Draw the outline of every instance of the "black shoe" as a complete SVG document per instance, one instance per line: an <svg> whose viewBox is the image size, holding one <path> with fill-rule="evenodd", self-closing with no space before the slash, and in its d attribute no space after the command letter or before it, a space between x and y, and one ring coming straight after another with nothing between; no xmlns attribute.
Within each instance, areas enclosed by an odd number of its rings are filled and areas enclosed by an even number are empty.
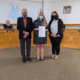
<svg viewBox="0 0 80 80"><path fill-rule="evenodd" d="M42 59L37 59L37 61L40 61Z"/></svg>
<svg viewBox="0 0 80 80"><path fill-rule="evenodd" d="M31 62L33 60L30 58L26 58L28 59L26 60Z"/></svg>
<svg viewBox="0 0 80 80"><path fill-rule="evenodd" d="M25 64L26 60L25 57L23 57L22 62L24 62Z"/></svg>
<svg viewBox="0 0 80 80"><path fill-rule="evenodd" d="M41 59L41 61L44 61L44 59Z"/></svg>

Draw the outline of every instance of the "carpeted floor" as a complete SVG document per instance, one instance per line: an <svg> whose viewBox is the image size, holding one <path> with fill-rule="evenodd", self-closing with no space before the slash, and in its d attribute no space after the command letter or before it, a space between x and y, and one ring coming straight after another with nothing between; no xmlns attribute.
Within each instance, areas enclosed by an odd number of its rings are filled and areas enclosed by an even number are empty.
<svg viewBox="0 0 80 80"><path fill-rule="evenodd" d="M20 48L16 48L2 49L0 51L0 80L80 80L80 50L73 49L61 48L61 50L60 55L58 60L51 59L52 54L51 47L45 47L45 60L43 61L37 61L36 58L36 47L32 47L31 50L31 57L33 61L31 62L22 63L22 60L20 52Z"/></svg>

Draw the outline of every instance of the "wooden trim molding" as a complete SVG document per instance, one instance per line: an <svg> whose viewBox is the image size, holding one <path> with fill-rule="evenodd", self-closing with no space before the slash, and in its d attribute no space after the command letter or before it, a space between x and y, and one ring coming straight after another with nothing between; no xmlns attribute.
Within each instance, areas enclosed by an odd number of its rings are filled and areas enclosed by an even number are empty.
<svg viewBox="0 0 80 80"><path fill-rule="evenodd" d="M80 26L80 24L65 24L65 26ZM12 22L12 26L17 26L17 24L13 24ZM4 26L2 25L6 23L1 23L0 26Z"/></svg>
<svg viewBox="0 0 80 80"><path fill-rule="evenodd" d="M80 26L80 24L65 24L65 26Z"/></svg>

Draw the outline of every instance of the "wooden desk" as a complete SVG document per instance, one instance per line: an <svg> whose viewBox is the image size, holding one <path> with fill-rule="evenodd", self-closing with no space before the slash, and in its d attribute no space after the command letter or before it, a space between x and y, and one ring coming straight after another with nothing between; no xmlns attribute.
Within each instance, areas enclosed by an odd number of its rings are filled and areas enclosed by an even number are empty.
<svg viewBox="0 0 80 80"><path fill-rule="evenodd" d="M19 34L18 30L17 29L13 29L15 30L11 32L7 32L7 30L13 30L11 29L0 29L0 49L5 48L16 47L20 47ZM63 38L60 46L62 47L71 48L80 49L80 34L79 29L62 29L64 30L63 34ZM47 44L44 45L47 46L51 46L51 44L48 34L49 36L49 32L47 32ZM32 31L31 45L31 46L35 46L37 45L33 44L33 33Z"/></svg>
<svg viewBox="0 0 80 80"><path fill-rule="evenodd" d="M61 43L61 47L71 48L80 49L80 30L78 29L64 29L62 42Z"/></svg>
<svg viewBox="0 0 80 80"><path fill-rule="evenodd" d="M19 34L18 30L15 30L11 32L10 31L11 30L13 29L0 29L0 49L5 48L15 47L19 47L20 45L18 35ZM7 30L9 30L9 31L8 33Z"/></svg>

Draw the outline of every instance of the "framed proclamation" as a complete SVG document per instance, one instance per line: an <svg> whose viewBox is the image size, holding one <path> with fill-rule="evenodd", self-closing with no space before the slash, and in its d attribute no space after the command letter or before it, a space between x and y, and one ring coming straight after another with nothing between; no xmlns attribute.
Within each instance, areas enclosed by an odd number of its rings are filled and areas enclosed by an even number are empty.
<svg viewBox="0 0 80 80"><path fill-rule="evenodd" d="M46 37L45 30L45 26L39 26L39 37Z"/></svg>

